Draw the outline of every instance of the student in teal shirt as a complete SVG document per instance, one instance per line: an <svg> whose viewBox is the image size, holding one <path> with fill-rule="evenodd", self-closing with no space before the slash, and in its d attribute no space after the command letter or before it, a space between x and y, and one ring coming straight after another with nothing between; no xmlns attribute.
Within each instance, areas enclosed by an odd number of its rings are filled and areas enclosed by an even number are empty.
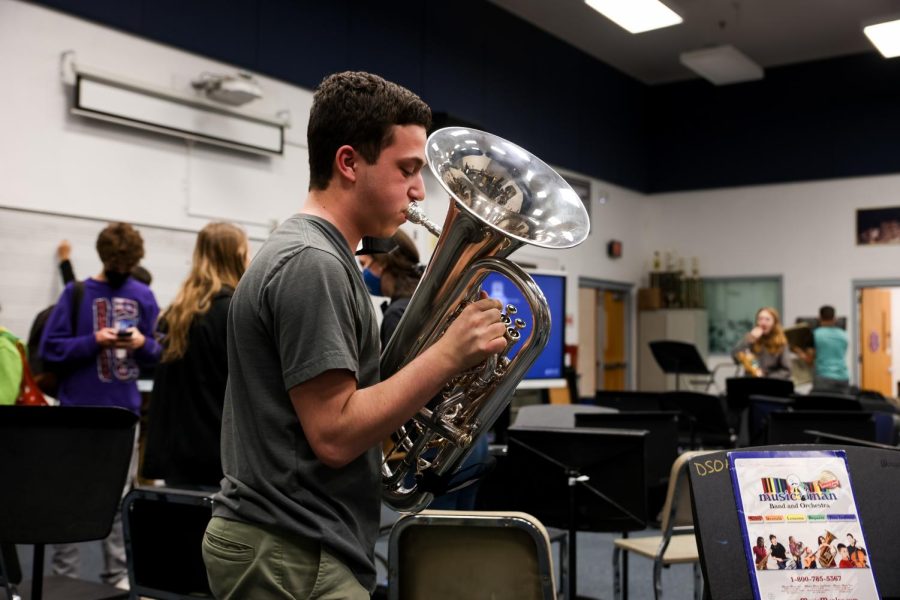
<svg viewBox="0 0 900 600"><path fill-rule="evenodd" d="M813 391L845 393L849 391L849 373L845 358L848 345L848 337L846 331L836 326L835 315L835 309L831 306L826 305L819 308L819 326L813 331L814 341L814 348L804 351L793 350L809 364L814 364L814 370Z"/></svg>

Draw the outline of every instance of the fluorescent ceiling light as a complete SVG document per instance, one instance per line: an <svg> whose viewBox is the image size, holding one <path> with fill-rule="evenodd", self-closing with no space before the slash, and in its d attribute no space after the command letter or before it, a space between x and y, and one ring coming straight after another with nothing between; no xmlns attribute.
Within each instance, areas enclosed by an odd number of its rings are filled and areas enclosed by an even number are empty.
<svg viewBox="0 0 900 600"><path fill-rule="evenodd" d="M683 20L680 16L658 0L585 0L586 4L628 31L633 34L680 24Z"/></svg>
<svg viewBox="0 0 900 600"><path fill-rule="evenodd" d="M681 53L680 62L715 85L724 85L746 81L763 79L763 69L758 65L730 44L716 47Z"/></svg>
<svg viewBox="0 0 900 600"><path fill-rule="evenodd" d="M900 19L870 25L863 28L865 34L885 58L890 58L900 56Z"/></svg>

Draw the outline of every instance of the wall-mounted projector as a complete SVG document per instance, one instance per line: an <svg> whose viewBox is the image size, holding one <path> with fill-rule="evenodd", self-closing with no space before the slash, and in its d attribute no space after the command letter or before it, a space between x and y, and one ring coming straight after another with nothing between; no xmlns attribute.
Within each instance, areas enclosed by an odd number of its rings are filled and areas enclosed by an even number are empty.
<svg viewBox="0 0 900 600"><path fill-rule="evenodd" d="M262 98L263 94L260 87L249 73L239 72L235 75L223 75L204 73L199 78L192 81L192 86L201 91L210 99L234 106L239 106L254 100Z"/></svg>

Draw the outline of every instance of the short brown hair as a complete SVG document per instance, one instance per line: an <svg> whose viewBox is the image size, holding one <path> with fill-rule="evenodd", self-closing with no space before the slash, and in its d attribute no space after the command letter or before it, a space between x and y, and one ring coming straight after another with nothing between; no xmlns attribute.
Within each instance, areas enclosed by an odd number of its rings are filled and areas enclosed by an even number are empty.
<svg viewBox="0 0 900 600"><path fill-rule="evenodd" d="M96 249L105 269L128 274L139 262L144 255L143 241L139 232L127 223L119 222L110 224L97 236Z"/></svg>
<svg viewBox="0 0 900 600"><path fill-rule="evenodd" d="M392 125L420 125L427 129L431 126L431 110L417 95L403 87L370 73L347 71L328 76L320 84L315 92L307 131L310 171L310 189L326 190L332 175L333 163L337 149L344 145L351 145L370 165L376 162L382 149L392 143Z"/></svg>

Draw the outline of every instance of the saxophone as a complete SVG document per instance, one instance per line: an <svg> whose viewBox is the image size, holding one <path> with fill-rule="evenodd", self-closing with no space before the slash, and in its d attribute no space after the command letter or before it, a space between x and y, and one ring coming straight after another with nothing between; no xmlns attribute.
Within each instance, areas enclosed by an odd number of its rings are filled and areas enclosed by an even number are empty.
<svg viewBox="0 0 900 600"><path fill-rule="evenodd" d="M507 348L447 382L441 394L392 435L383 448L382 483L384 503L398 512L416 512L427 506L445 481L459 468L475 441L487 431L506 406L516 386L547 343L551 324L548 305L539 287L525 271L506 258L523 244L560 249L576 246L588 236L590 224L583 202L559 174L530 153L502 138L471 128L454 127L437 130L426 141L426 158L430 169L451 198L443 228L431 223L412 202L407 212L407 220L421 225L439 237L432 258L402 318L381 356L381 375L386 379L439 339L467 304L478 299L482 280L493 271L504 275L520 289L534 317L531 326L516 316L517 307L507 306L501 318L507 326ZM510 351L520 343L517 354Z"/></svg>

